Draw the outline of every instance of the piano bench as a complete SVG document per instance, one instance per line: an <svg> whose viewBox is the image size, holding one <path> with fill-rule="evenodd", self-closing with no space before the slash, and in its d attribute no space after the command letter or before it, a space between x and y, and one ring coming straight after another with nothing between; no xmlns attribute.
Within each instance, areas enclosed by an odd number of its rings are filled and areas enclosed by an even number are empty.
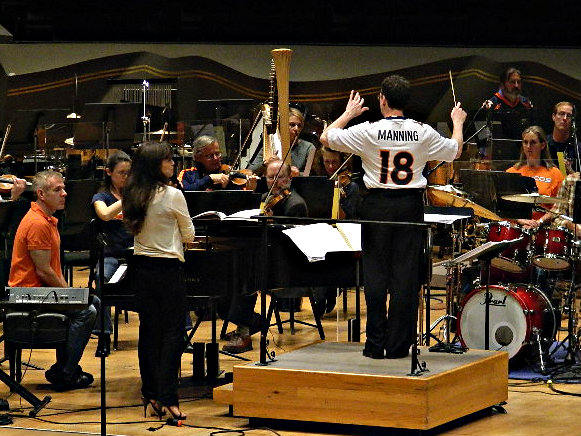
<svg viewBox="0 0 581 436"><path fill-rule="evenodd" d="M43 313L20 311L18 312L8 312L4 321L4 329L5 351L9 360L10 368L10 376L19 384L22 378L21 363L22 349L58 349L66 344L68 336L69 320L67 316L59 313L55 313L47 312Z"/></svg>

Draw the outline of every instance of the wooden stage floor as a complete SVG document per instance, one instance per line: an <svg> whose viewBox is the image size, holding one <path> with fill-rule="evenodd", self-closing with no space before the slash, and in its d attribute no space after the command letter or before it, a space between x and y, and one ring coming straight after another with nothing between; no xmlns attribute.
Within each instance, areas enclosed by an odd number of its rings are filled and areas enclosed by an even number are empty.
<svg viewBox="0 0 581 436"><path fill-rule="evenodd" d="M427 434L453 436L579 436L581 432L581 398L553 392L546 383L508 380L508 400L505 408L507 413L478 414L437 428ZM44 377L44 371L29 369L25 372L23 385L38 396L51 395L53 400L34 418L28 417L29 405L16 394L10 395L7 387L0 383L0 397L8 400L14 421L12 425L0 426L0 435L43 435L48 430L61 434L100 434L100 360L94 357L97 339L91 339L81 362L83 369L95 375L95 383L87 389L61 393L52 391ZM154 435L208 435L219 430L232 430L227 434L300 436L367 435L407 435L418 434L418 430L393 430L376 427L361 427L349 425L334 425L304 422L292 423L279 421L268 424L275 430L255 428L248 418L228 416L228 406L212 401L212 384L192 380L192 355L184 354L182 361L180 394L182 410L188 415L186 426L180 429L164 425ZM111 435L141 436L163 425L155 417L144 418L140 397L140 383L137 356L137 314L129 313L129 324L120 324L120 345L107 360L107 433ZM287 353L320 341L316 329L297 324L295 334L291 335L286 324L282 336L272 327L269 334L270 346L281 358ZM326 346L334 347L333 342L347 342L347 324L340 309L322 318L327 338ZM54 350L23 351L23 360L47 369L54 361ZM452 399L442 400L444 409L470 401L469 392L459 391ZM229 373L241 361L220 354L220 368ZM196 336L196 341L209 342L211 337L210 322L204 322ZM567 392L581 394L581 384L559 384L554 387ZM243 355L253 361L258 361L258 337L253 337L254 350ZM310 310L306 299L302 311L297 314L298 319L311 320ZM442 314L443 306L436 300L432 307L432 320ZM349 293L348 317L353 316L354 293ZM75 274L80 286L85 279L81 274ZM8 363L1 363L2 370L8 371ZM428 368L434 371L433 365L428 362ZM471 381L474 375L464 375ZM425 352L419 359L427 359Z"/></svg>

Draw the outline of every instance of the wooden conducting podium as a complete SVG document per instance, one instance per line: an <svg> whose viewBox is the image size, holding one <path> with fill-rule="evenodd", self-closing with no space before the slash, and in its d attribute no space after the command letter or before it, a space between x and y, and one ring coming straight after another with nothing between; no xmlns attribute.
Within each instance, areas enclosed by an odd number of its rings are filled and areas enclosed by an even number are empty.
<svg viewBox="0 0 581 436"><path fill-rule="evenodd" d="M420 358L429 370L420 374L410 373L411 356L403 359L370 359L362 355L363 344L353 342L318 342L278 356L273 360L265 362L263 329L261 340L260 361L233 366L233 383L214 389L214 401L229 406L235 416L251 417L251 425L273 425L272 420L286 420L416 429L426 430L493 406L508 399L508 353L472 349L463 354L430 353L427 347L420 347ZM263 232L261 260L266 258L260 278L261 288L292 283L319 285L326 283L341 286L352 286L357 278L355 260L340 262L341 257L349 258L352 253L333 253L338 256L328 270L320 262L308 263L302 253L288 263L288 273L272 277L268 270L277 263L270 263L278 257L279 242L284 243L284 237L276 234L277 224L268 224L266 219L262 219ZM294 251L286 246L283 256ZM262 299L260 309L265 310L266 304Z"/></svg>

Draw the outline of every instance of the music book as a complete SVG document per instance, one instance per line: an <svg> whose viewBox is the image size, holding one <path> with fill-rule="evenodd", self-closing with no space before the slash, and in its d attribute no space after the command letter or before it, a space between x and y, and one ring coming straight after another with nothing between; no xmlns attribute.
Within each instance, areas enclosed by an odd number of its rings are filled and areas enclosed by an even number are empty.
<svg viewBox="0 0 581 436"><path fill-rule="evenodd" d="M324 260L327 253L332 252L352 251L353 252L361 251L361 225L356 223L336 223L336 227L326 223L317 223L308 225L294 227L283 231L305 255L309 262L314 262Z"/></svg>
<svg viewBox="0 0 581 436"><path fill-rule="evenodd" d="M246 210L239 211L229 215L219 211L205 211L190 218L194 219L220 220L231 219L236 219L247 220L254 216L260 215L260 209L250 209Z"/></svg>

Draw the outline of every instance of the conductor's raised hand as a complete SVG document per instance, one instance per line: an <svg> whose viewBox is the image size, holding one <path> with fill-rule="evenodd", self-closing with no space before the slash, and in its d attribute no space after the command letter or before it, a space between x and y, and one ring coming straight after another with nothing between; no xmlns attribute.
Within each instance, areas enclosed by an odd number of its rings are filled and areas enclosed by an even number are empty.
<svg viewBox="0 0 581 436"><path fill-rule="evenodd" d="M453 108L450 115L453 123L463 125L466 119L467 115L467 114L461 107L461 103L457 102L455 106Z"/></svg>
<svg viewBox="0 0 581 436"><path fill-rule="evenodd" d="M351 90L349 99L346 107L345 114L350 118L354 118L360 115L366 111L370 109L364 106L364 98L360 96L359 92L355 92L354 90Z"/></svg>

